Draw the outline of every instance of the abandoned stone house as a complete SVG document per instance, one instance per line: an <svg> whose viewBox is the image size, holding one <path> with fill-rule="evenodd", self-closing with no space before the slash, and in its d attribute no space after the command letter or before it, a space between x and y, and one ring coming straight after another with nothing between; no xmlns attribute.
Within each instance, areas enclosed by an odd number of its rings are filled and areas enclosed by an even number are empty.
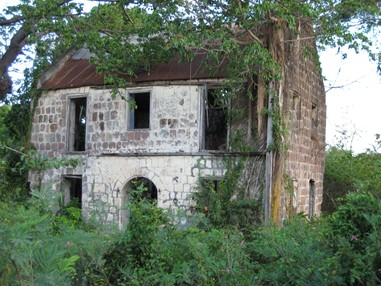
<svg viewBox="0 0 381 286"><path fill-rule="evenodd" d="M306 55L302 45L316 51L314 40L298 40L304 34L296 35L279 28L273 35L274 46L278 46L277 55L283 59L282 69L284 77L275 84L282 115L287 125L287 138L283 138L282 143L287 145L284 156L267 149L271 132L271 119L261 111L271 103L259 78L254 100L238 97L229 101L223 106L217 106L213 103L216 92L224 89L224 72L217 72L212 76L201 68L202 57L198 56L190 63L182 63L175 60L154 67L151 72L138 74L129 87L122 90L123 98L119 96L113 97L102 76L96 73L95 66L89 62L89 52L84 49L69 52L47 71L40 80L40 88L44 90L35 109L33 121L31 140L37 151L49 157L76 158L81 162L76 168L65 167L58 170L48 170L43 175L43 183L47 184L56 192L62 192L66 203L75 198L80 202L84 216L96 208L102 207L107 215L106 220L124 224L126 213L122 208L128 200L128 194L135 180L143 182L148 189L148 194L162 208L178 208L190 212L195 203L190 196L197 190L198 179L218 181L224 177L225 168L220 159L226 156L240 156L230 148L232 135L238 129L243 134L245 144L254 146L244 171L242 181L248 191L248 196L263 199L266 215L276 220L296 212L303 211L311 216L319 215L322 202L326 112L325 95L322 77L313 55ZM239 119L228 121L225 110L241 107L245 110ZM32 186L36 184L36 174L31 172L29 178ZM133 101L137 108L129 106Z"/></svg>

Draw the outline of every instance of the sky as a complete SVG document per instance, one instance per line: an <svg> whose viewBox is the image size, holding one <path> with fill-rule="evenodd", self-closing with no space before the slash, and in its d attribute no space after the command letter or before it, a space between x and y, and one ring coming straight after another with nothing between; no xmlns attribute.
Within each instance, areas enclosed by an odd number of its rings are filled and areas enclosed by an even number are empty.
<svg viewBox="0 0 381 286"><path fill-rule="evenodd" d="M344 60L332 48L320 53L323 75L326 79L325 84L327 92L326 96L327 110L327 123L326 140L328 145L333 146L340 142L344 143L347 148L352 150L356 153L360 153L371 147L375 142L375 134L381 133L381 75L377 75L375 63L370 62L366 54L356 54L353 52L348 52L348 57ZM0 10L9 5L14 5L19 0L0 0ZM91 7L95 3L89 0L85 1L85 8ZM345 131L347 139L343 141L343 137L339 131ZM22 70L26 66L18 66L17 68L22 74ZM329 88L332 86L341 88ZM17 75L17 71L12 75Z"/></svg>
<svg viewBox="0 0 381 286"><path fill-rule="evenodd" d="M337 131L346 131L349 138L345 143L346 147L352 149L356 154L361 152L375 144L375 134L381 134L381 75L377 75L376 64L369 61L368 56L364 53L357 54L353 52L348 52L348 57L344 60L337 54L335 50L331 49L319 54L322 66L323 74L326 78L325 84L327 92L326 94L327 110L327 126L326 139L328 144L335 145L340 141L341 136ZM334 88L329 90L329 85L338 87L343 86L340 88Z"/></svg>

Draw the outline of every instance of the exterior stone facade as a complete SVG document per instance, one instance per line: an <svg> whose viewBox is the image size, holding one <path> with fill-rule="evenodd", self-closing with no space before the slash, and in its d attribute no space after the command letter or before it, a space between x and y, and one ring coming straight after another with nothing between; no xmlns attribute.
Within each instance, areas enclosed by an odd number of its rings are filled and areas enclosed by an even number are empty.
<svg viewBox="0 0 381 286"><path fill-rule="evenodd" d="M98 218L123 224L126 214L123 207L128 200L128 192L134 178L143 179L155 192L155 197L160 207L182 209L190 215L196 202L192 200L192 194L196 191L199 178L221 179L225 171L221 158L225 156L238 156L229 151L229 139L236 129L249 139L245 142L256 146L243 172L242 181L248 191L248 197L260 197L265 190L266 154L266 127L268 118L262 112L268 101L259 87L257 99L248 101L238 98L231 102L231 107L245 107L242 118L233 120L227 129L226 138L209 151L205 144L207 135L206 126L214 109L207 106L207 93L213 88L223 86L223 80L216 78L182 79L167 81L161 80L138 82L120 92L121 96L112 97L109 89L97 83L92 84L84 81L84 86L46 84L46 79L61 77L59 69L50 71L40 86L51 89L42 94L36 107L33 120L31 140L36 149L44 155L53 158L77 158L80 162L77 168L64 168L43 173L43 183L50 186L54 192L63 192L67 203L73 197L80 199L84 216L98 212ZM313 57L305 55L299 41L291 35L282 34L283 80L277 85L283 118L288 127L288 136L283 143L288 145L285 158L281 159L279 154L271 154L274 160L269 169L274 175L271 189L276 190L277 178L281 181L281 193L274 192L272 207L278 213L276 217L280 219L301 210L312 215L319 215L322 202L326 106L322 78ZM37 183L37 174L30 172L31 188ZM137 104L137 109L128 102L132 97ZM277 166L282 166L282 175L277 174ZM313 41L304 44L314 48ZM77 52L71 59L79 57ZM71 62L67 56L63 61ZM288 37L295 40L287 42Z"/></svg>
<svg viewBox="0 0 381 286"><path fill-rule="evenodd" d="M192 204L191 195L200 176L221 178L224 171L220 161L206 152L200 152L200 100L200 86L177 85L168 87L162 86L145 86L142 91L150 91L152 104L151 119L151 128L145 129L129 130L127 123L128 113L131 112L127 102L119 98L113 99L108 89L77 88L46 92L39 100L33 122L32 141L37 150L46 156L60 158L68 157L78 159L80 163L76 169L68 168L47 171L43 178L43 183L50 186L56 192L62 192L62 181L65 177L82 176L82 206L84 213L89 213L95 202L102 202L102 208L107 207L108 219L114 221L120 221L119 211L126 201L126 184L134 178L143 177L153 182L158 192L158 206L166 208L174 207L189 210ZM82 97L87 98L86 125L86 151L71 151L69 147L70 126L69 113L70 100ZM136 93L139 89L134 88L123 91L127 93ZM31 182L37 182L36 174L30 173Z"/></svg>
<svg viewBox="0 0 381 286"><path fill-rule="evenodd" d="M306 25L299 25L300 35L295 39L291 41L292 36L285 34L284 41L290 40L288 44L284 46L284 73L283 108L285 117L288 118L289 137L287 141L287 150L285 171L292 184L292 193L294 197L291 204L295 205L292 211L303 212L311 216L320 214L321 206L323 195L323 183L325 148L326 116L326 105L324 84L320 71L318 62L311 51L316 51L314 39L307 35L311 35L311 28ZM286 211L287 202L283 202L283 212ZM309 51L310 55L306 57L305 52ZM280 216L285 217L285 212Z"/></svg>

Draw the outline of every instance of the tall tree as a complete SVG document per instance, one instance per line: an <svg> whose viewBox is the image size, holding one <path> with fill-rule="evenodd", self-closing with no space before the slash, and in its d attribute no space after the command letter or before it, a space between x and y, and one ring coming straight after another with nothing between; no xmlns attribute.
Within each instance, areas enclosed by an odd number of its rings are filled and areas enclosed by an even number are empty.
<svg viewBox="0 0 381 286"><path fill-rule="evenodd" d="M238 62L250 62L254 53L259 59L268 60L266 53L262 50L263 46L260 31L255 29L261 25L277 21L286 22L289 27L297 30L297 19L307 19L314 27L316 39L322 47L328 45L341 47L346 45L356 50L365 49L374 60L380 60L380 53L372 47L372 33L380 24L380 1L376 0L357 1L353 0L280 0L192 1L179 0L175 1L114 0L96 1L102 4L89 15L83 13L82 6L71 0L22 0L20 5L7 7L0 15L0 36L3 42L8 43L0 58L0 100L4 99L11 89L12 81L8 73L9 67L28 46L36 45L45 52L43 56L52 56L57 54L57 46L63 43L65 47L80 42L87 42L88 46L98 52L96 61L99 65L99 69L107 75L113 75L117 67L130 66L125 72L133 74L132 67L138 66L147 69L158 60L164 60L174 51L186 57L191 56L191 52L202 49L207 51L214 58L220 60L239 46L245 45L246 50ZM245 31L250 37L243 40L235 35L237 31ZM137 42L131 43L131 37L137 38ZM246 70L254 68L245 65ZM271 65L268 70L274 70Z"/></svg>
<svg viewBox="0 0 381 286"><path fill-rule="evenodd" d="M0 100L4 100L7 94L11 92L12 86L12 80L9 74L9 69L11 65L17 61L18 57L32 47L36 47L46 53L40 53L41 56L48 57L54 55L57 44L65 40L70 44L71 32L72 28L70 26L73 21L81 14L81 6L75 3L71 0L57 0L45 1L37 0L33 1L25 0L21 0L19 5L9 6L0 12L0 37L3 44L3 48L0 60Z"/></svg>
<svg viewBox="0 0 381 286"><path fill-rule="evenodd" d="M8 72L10 66L23 51L34 45L39 49L39 55L51 61L54 57L73 44L82 44L86 42L89 48L96 52L99 71L104 73L110 81L120 83L114 76L120 72L133 74L133 67L148 69L158 61L167 59L174 51L185 58L191 57L194 51L203 50L209 54L210 58L219 62L235 50L245 48L237 56L236 61L229 59L233 68L235 62L242 75L259 69L266 73L274 70L274 64L266 51L259 27L270 23L279 22L285 23L297 32L299 19L303 19L313 24L316 39L320 46L349 46L357 51L361 49L368 51L371 58L379 62L381 58L379 48L372 46L374 34L381 22L380 0L356 1L352 0L264 0L206 1L202 0L192 1L178 0L174 1L162 0L149 1L141 0L92 0L101 4L89 14L84 13L80 4L71 0L20 0L21 4L8 7L0 13L0 37L5 46L0 58L0 100L4 100L11 90L12 82ZM241 32L246 33L250 37L238 37ZM255 64L252 60L254 55L257 60Z"/></svg>

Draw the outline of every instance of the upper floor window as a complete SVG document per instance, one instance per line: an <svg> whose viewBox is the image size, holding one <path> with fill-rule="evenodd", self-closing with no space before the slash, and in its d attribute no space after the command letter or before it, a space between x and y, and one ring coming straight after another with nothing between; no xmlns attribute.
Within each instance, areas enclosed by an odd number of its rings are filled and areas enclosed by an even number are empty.
<svg viewBox="0 0 381 286"><path fill-rule="evenodd" d="M301 106L300 95L298 93L294 92L293 95L292 104L293 116L294 114L294 119L299 120L301 120Z"/></svg>
<svg viewBox="0 0 381 286"><path fill-rule="evenodd" d="M227 117L228 101L229 103L228 94L228 90L224 88L209 88L204 96L204 140L204 150L218 150L223 151L227 149L228 122Z"/></svg>
<svg viewBox="0 0 381 286"><path fill-rule="evenodd" d="M317 140L318 136L318 109L316 104L312 104L311 115L311 137L313 140Z"/></svg>
<svg viewBox="0 0 381 286"><path fill-rule="evenodd" d="M87 97L78 97L76 98L69 98L69 120L68 125L69 129L68 142L68 151L86 151L86 137L87 105Z"/></svg>
<svg viewBox="0 0 381 286"><path fill-rule="evenodd" d="M150 128L150 92L141 92L139 93L130 93L129 96L130 107L129 114L129 129L145 129Z"/></svg>
<svg viewBox="0 0 381 286"><path fill-rule="evenodd" d="M316 104L312 104L311 113L311 128L313 129L318 127L318 111L317 106Z"/></svg>

